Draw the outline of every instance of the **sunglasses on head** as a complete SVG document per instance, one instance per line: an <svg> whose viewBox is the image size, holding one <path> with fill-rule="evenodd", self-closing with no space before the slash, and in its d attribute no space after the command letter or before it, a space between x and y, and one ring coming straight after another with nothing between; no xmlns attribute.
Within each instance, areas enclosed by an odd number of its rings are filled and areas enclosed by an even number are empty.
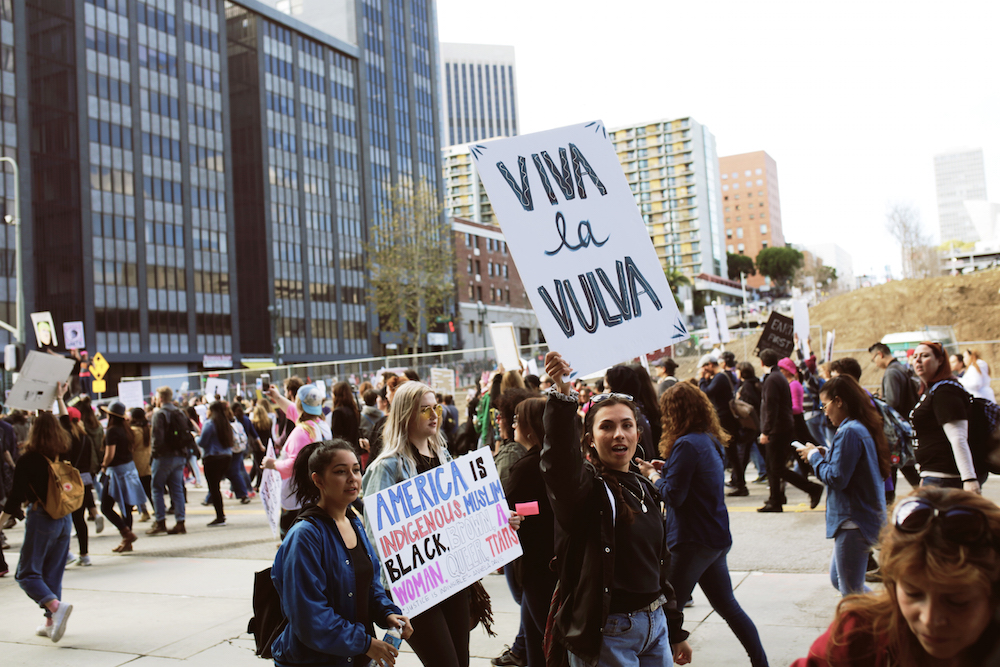
<svg viewBox="0 0 1000 667"><path fill-rule="evenodd" d="M420 407L420 414L425 420L430 420L435 413L439 420L443 414L443 406L439 404L436 404L432 406L424 406Z"/></svg>
<svg viewBox="0 0 1000 667"><path fill-rule="evenodd" d="M896 507L893 513L893 523L896 529L905 533L919 533L929 528L936 518L943 537L953 542L966 545L977 545L987 543L989 536L989 525L985 514L976 508L960 505L942 510L933 505L930 501L919 497L902 500Z"/></svg>
<svg viewBox="0 0 1000 667"><path fill-rule="evenodd" d="M624 393L608 392L607 393L603 393L592 396L588 403L588 408L600 403L610 398L614 398L634 402L633 396Z"/></svg>

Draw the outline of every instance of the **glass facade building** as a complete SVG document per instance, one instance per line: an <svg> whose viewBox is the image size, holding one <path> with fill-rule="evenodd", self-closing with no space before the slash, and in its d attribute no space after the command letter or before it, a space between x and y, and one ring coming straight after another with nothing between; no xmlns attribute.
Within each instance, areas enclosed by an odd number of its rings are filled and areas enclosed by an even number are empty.
<svg viewBox="0 0 1000 667"><path fill-rule="evenodd" d="M516 89L516 73L514 48L510 46L450 43L441 43L443 94L442 110L445 116L443 139L450 146L499 137L516 136L519 132Z"/></svg>

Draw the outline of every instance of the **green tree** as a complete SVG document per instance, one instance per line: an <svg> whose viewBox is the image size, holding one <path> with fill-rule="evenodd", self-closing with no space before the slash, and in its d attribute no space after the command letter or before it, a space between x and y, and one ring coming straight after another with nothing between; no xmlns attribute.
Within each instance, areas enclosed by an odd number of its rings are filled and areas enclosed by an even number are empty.
<svg viewBox="0 0 1000 667"><path fill-rule="evenodd" d="M679 310L683 312L683 304L678 294L679 287L682 285L691 285L692 283L689 277L678 268L670 264L664 271L666 277L672 293Z"/></svg>
<svg viewBox="0 0 1000 667"><path fill-rule="evenodd" d="M753 258L746 255L730 253L727 253L728 276L730 280L740 281L741 273L751 276L757 273Z"/></svg>
<svg viewBox="0 0 1000 667"><path fill-rule="evenodd" d="M756 258L756 266L759 273L764 276L770 278L777 284L786 284L791 281L798 269L802 267L803 261L803 253L791 247L772 247L763 249L759 252Z"/></svg>
<svg viewBox="0 0 1000 667"><path fill-rule="evenodd" d="M370 273L370 300L379 315L380 326L392 330L398 329L402 334L405 346L419 348L425 317L440 313L455 295L454 274L455 258L450 227L444 218L434 189L422 180L414 185L398 184L389 191L389 206L381 209L380 221L371 225L369 242L365 246Z"/></svg>

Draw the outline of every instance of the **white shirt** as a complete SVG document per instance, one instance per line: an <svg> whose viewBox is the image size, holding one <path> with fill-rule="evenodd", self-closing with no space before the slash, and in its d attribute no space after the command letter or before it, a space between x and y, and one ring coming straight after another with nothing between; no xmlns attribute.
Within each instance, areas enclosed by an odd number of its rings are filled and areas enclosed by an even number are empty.
<svg viewBox="0 0 1000 667"><path fill-rule="evenodd" d="M967 391L975 397L982 398L995 402L996 400L994 392L991 387L991 379L988 372L988 364L983 360L978 360L975 366L968 367L965 372L960 381Z"/></svg>

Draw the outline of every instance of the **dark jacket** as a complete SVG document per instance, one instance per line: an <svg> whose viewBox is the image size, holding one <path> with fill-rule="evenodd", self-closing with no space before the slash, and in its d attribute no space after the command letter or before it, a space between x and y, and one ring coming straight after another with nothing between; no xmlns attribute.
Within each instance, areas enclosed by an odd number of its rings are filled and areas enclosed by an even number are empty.
<svg viewBox="0 0 1000 667"><path fill-rule="evenodd" d="M555 549L560 593L563 603L555 617L553 636L561 645L591 665L597 665L603 640L602 631L609 613L615 554L615 526L608 488L594 467L584 460L576 415L577 403L550 397L544 411L545 440L541 455L540 467L555 518ZM670 553L664 538L661 553L660 568L662 592L667 598L665 609L671 643L676 643L686 640L688 633L681 629L683 616L667 578L670 565ZM659 498L655 488L645 478L637 476L654 498Z"/></svg>
<svg viewBox="0 0 1000 667"><path fill-rule="evenodd" d="M769 437L780 436L790 437L794 431L791 394L788 382L776 366L764 379L762 385L761 414L761 432Z"/></svg>
<svg viewBox="0 0 1000 667"><path fill-rule="evenodd" d="M152 458L156 459L168 456L186 456L186 452L176 450L170 447L167 438L172 426L176 424L175 428L186 428L190 430L189 420L175 405L168 403L155 411L152 418L151 431Z"/></svg>
<svg viewBox="0 0 1000 667"><path fill-rule="evenodd" d="M520 561L522 585L526 587L533 586L547 586L550 593L557 577L548 565L554 556L554 518L553 511L546 492L546 487L540 471L540 447L534 447L526 453L510 467L508 484L504 486L508 502L512 504L538 501L539 515L524 517L518 535L523 551Z"/></svg>
<svg viewBox="0 0 1000 667"><path fill-rule="evenodd" d="M888 405L893 408L902 416L907 419L918 399L916 387L911 380L909 372L898 360L893 359L886 368L882 380L882 396Z"/></svg>
<svg viewBox="0 0 1000 667"><path fill-rule="evenodd" d="M331 414L331 432L335 438L342 438L354 447L356 454L360 455L365 452L360 448L359 440L360 436L360 422L357 414L353 408L349 406L342 405L335 408Z"/></svg>

